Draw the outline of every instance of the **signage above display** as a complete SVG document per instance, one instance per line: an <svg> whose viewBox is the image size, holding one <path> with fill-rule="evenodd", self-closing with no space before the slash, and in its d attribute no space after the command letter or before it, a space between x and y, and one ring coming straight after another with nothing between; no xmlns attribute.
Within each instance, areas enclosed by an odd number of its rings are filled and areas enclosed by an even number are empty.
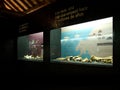
<svg viewBox="0 0 120 90"><path fill-rule="evenodd" d="M21 33L27 31L29 26L29 23L25 23L19 26L19 33Z"/></svg>

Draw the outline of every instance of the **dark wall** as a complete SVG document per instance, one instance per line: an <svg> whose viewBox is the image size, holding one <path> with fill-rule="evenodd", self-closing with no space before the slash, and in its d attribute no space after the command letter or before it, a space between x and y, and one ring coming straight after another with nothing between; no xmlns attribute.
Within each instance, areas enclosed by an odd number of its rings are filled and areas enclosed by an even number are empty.
<svg viewBox="0 0 120 90"><path fill-rule="evenodd" d="M15 84L14 82L16 75L15 70L16 72L16 64L15 66L16 58L16 39L17 35L16 37L17 34L16 34L18 26L16 21L13 20L15 19L10 19L7 17L1 15L0 18L0 73L1 83L2 81L1 86L5 88L7 86L13 87L10 85ZM13 81L13 83L10 82Z"/></svg>
<svg viewBox="0 0 120 90"><path fill-rule="evenodd" d="M14 57L14 48L15 44L14 46L16 37L17 33L16 35L17 29L17 23L15 23L15 22L8 19L4 17L2 19L0 16L0 24L1 36L0 34L1 42L0 48L1 50L1 56L2 54L1 58L4 59L0 61L7 62L4 60L13 59Z"/></svg>

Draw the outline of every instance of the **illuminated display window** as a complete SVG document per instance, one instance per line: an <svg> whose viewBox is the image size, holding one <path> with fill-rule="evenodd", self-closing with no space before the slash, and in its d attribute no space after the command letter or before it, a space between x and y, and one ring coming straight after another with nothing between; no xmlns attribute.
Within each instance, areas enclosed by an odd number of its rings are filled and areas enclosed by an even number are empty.
<svg viewBox="0 0 120 90"><path fill-rule="evenodd" d="M74 25L64 27L57 29L51 30L50 36L51 40L50 39L51 57L51 61L64 62L81 63L91 64L108 65L112 65L113 63L113 17L106 17L108 18L104 18L87 22L82 23Z"/></svg>
<svg viewBox="0 0 120 90"><path fill-rule="evenodd" d="M18 50L18 59L23 60L39 61L43 61L43 32L38 32L40 33L36 33L23 36L18 37L18 44L17 42L18 46L17 44L18 48L17 46Z"/></svg>

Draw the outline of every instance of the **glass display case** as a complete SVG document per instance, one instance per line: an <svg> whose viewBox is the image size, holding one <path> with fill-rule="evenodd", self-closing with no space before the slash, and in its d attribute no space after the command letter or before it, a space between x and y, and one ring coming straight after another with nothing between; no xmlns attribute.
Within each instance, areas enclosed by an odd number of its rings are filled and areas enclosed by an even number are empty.
<svg viewBox="0 0 120 90"><path fill-rule="evenodd" d="M18 59L20 60L24 60L39 61L43 61L43 32L39 32L37 33L32 34L21 36L19 36L17 42Z"/></svg>
<svg viewBox="0 0 120 90"><path fill-rule="evenodd" d="M87 64L104 65L113 65L113 17L108 17L100 19L99 19L82 23L68 26L62 27L58 29L51 30L50 35L50 47L51 53L50 58L51 56L51 62L55 61L59 62L76 63Z"/></svg>

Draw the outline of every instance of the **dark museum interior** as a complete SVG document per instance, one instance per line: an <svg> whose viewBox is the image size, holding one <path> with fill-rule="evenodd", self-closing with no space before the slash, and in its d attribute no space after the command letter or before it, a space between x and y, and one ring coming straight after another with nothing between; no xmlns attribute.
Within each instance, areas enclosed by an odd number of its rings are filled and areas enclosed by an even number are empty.
<svg viewBox="0 0 120 90"><path fill-rule="evenodd" d="M120 40L120 18L118 5L115 4L118 2L112 1L106 2L99 0L37 0L0 0L0 28L1 32L0 39L1 37L0 56L0 73L1 83L3 88L24 89L29 89L36 90L34 89L47 90L115 90L119 87L120 65L120 54L119 56L120 46L119 44Z"/></svg>

